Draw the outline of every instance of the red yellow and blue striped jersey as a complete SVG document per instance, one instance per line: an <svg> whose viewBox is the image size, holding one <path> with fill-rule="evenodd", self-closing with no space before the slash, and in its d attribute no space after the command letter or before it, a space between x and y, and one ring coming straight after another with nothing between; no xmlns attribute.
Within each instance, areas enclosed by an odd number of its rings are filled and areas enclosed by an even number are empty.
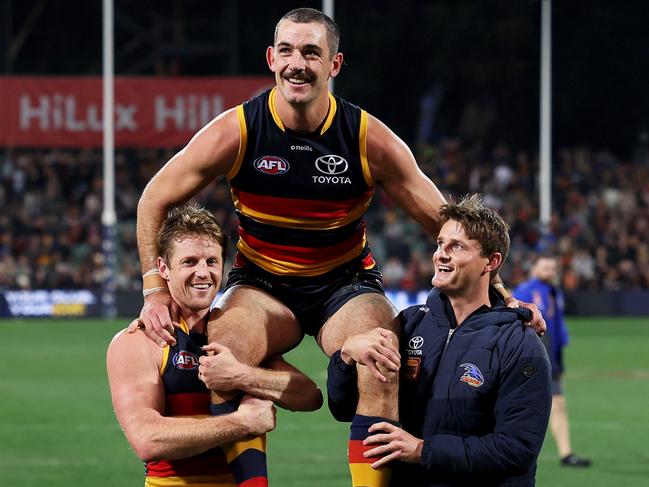
<svg viewBox="0 0 649 487"><path fill-rule="evenodd" d="M275 109L276 87L237 107L241 140L238 157L228 177L235 209L240 219L238 250L248 260L272 274L288 276L315 276L323 274L357 258L362 268L369 269L376 265L367 246L364 216L374 191L374 184L369 169L366 151L367 112L329 93L330 109L322 125L315 133L298 133L285 127Z"/></svg>
<svg viewBox="0 0 649 487"><path fill-rule="evenodd" d="M193 416L204 417L210 415L210 392L198 377L198 359L203 353L201 348L207 341L205 334L190 331L185 321L181 319L181 328L177 330L177 345L164 347L160 371L165 391L165 416ZM235 487L235 483L221 448L213 448L201 454L186 459L155 461L146 463L145 487L195 486L206 487Z"/></svg>

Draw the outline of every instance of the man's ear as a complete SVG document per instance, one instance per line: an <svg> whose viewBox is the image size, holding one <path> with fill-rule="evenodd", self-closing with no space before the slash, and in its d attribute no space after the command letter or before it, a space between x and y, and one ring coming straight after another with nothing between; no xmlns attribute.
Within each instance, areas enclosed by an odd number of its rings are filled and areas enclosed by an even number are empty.
<svg viewBox="0 0 649 487"><path fill-rule="evenodd" d="M274 47L272 46L268 46L267 49L266 54L266 58L269 69L273 72L275 72L275 54Z"/></svg>
<svg viewBox="0 0 649 487"><path fill-rule="evenodd" d="M161 277L168 281L169 279L169 268L165 261L164 261L162 257L158 256L157 260L157 264L159 272Z"/></svg>
<svg viewBox="0 0 649 487"><path fill-rule="evenodd" d="M488 262L484 268L483 273L491 273L496 270L501 266L502 262L502 255L498 252L496 252L488 258Z"/></svg>
<svg viewBox="0 0 649 487"><path fill-rule="evenodd" d="M339 73L342 68L343 64L343 60L344 58L343 53L339 52L334 55L334 56L331 63L331 67L330 72L329 74L331 78L335 78Z"/></svg>

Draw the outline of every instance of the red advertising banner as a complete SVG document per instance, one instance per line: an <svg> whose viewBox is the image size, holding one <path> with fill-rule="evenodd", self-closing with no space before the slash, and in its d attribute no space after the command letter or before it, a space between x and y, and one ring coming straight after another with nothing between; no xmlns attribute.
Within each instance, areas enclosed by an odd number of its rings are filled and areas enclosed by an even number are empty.
<svg viewBox="0 0 649 487"><path fill-rule="evenodd" d="M122 147L176 147L185 145L194 133L217 115L273 85L273 79L269 77L162 78L150 77L116 77L115 82L115 144ZM0 146L47 147L94 147L102 145L102 79L98 77L0 77Z"/></svg>

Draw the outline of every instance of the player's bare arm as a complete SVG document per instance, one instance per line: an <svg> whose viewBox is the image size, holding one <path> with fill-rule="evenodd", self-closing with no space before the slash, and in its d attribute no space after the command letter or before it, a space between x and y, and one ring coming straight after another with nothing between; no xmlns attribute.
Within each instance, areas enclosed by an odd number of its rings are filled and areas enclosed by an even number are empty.
<svg viewBox="0 0 649 487"><path fill-rule="evenodd" d="M442 194L436 186L419 168L412 153L406 144L384 124L373 116L368 115L367 140L367 149L368 161L372 177L395 201L399 206L433 235L436 236L439 229L439 207L446 202Z"/></svg>
<svg viewBox="0 0 649 487"><path fill-rule="evenodd" d="M212 390L222 391L241 390L251 395L272 401L283 408L295 411L311 411L319 409L322 405L323 401L322 393L318 387L311 379L287 362L280 356L274 356L262 363L263 367L255 367L238 361L229 348L214 342L205 346L203 350L214 355L200 357L199 378Z"/></svg>
<svg viewBox="0 0 649 487"><path fill-rule="evenodd" d="M131 334L120 332L110 344L107 355L107 368L114 410L129 442L142 461L169 460L190 457L226 442L252 435L259 435L275 428L275 411L270 401L247 397L236 412L218 417L193 418L189 417L164 417L164 387L159 370L161 363L161 350L141 332Z"/></svg>
<svg viewBox="0 0 649 487"><path fill-rule="evenodd" d="M401 358L398 348L398 337L393 331L379 327L364 333L351 336L346 339L341 350L341 359L347 364L357 363L366 366L379 381L386 382L386 378L376 364L381 364L388 370L398 372L400 368L400 362Z"/></svg>
<svg viewBox="0 0 649 487"><path fill-rule="evenodd" d="M547 329L547 325L539 309L535 304L522 301L517 299L510 294L500 276L497 274L491 278L491 284L503 297L507 306L515 308L520 306L528 309L532 312L532 317L530 321L525 324L529 326L540 336L544 335Z"/></svg>
<svg viewBox="0 0 649 487"><path fill-rule="evenodd" d="M234 108L216 118L195 135L185 148L179 152L153 177L144 190L138 204L137 217L137 239L142 271L145 280L144 293L144 304L139 321L145 327L147 335L161 346L175 343L172 320L169 311L172 301L166 290L166 283L156 272L156 262L157 256L156 239L158 231L169 209L185 202L220 175L225 175L232 167L238 155L240 141L239 122ZM134 329L138 323L134 322L130 328Z"/></svg>
<svg viewBox="0 0 649 487"><path fill-rule="evenodd" d="M372 176L397 203L401 208L409 214L435 236L439 230L438 219L439 207L446 202L442 194L432 181L419 169L412 153L405 143L399 138L384 124L374 117L368 114L367 145L368 161ZM545 332L546 326L544 319L533 304L521 302L508 298L508 294L500 278L496 277L494 283L510 306L522 306L528 308L532 311L532 320L527 324L541 335Z"/></svg>

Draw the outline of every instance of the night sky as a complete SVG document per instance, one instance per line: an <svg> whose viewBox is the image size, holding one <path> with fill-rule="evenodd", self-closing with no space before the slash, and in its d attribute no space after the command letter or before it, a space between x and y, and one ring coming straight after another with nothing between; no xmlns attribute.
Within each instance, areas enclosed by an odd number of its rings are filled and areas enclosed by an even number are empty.
<svg viewBox="0 0 649 487"><path fill-rule="evenodd" d="M338 0L335 15L342 32L341 48L347 62L336 83L336 92L379 117L411 144L418 138L421 98L427 93L436 93L436 114L426 138L432 141L444 136L481 137L487 146L501 142L535 151L538 144L540 32L540 0L474 0L416 1ZM596 149L609 148L624 158L629 156L641 128L649 128L649 12L644 1L558 0L553 1L553 137L556 147L586 143ZM301 6L321 7L321 2L268 1L116 1L116 74L255 75L267 73L264 50L271 41L275 23L285 11ZM0 69L3 74L94 75L101 74L101 2L74 0L0 0ZM467 122L476 111L485 121L477 126Z"/></svg>

